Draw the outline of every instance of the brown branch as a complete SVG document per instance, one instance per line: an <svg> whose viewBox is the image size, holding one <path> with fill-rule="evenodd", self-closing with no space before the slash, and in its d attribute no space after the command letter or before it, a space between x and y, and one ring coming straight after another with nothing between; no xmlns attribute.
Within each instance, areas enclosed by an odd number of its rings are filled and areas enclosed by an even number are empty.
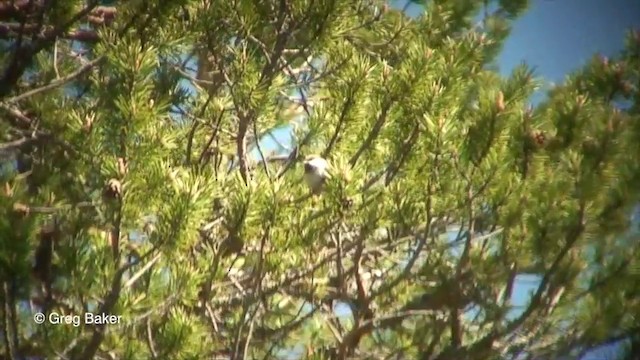
<svg viewBox="0 0 640 360"><path fill-rule="evenodd" d="M354 167L361 156L372 144L379 135L386 121L387 121L388 113L394 101L395 100L391 99L383 105L380 113L375 123L365 139L359 148L349 161L350 166Z"/></svg>
<svg viewBox="0 0 640 360"><path fill-rule="evenodd" d="M0 2L0 19L13 18L18 18L20 19L25 17L25 15L35 10L37 6L42 6L43 1L23 0L15 0L11 1L4 1Z"/></svg>
<svg viewBox="0 0 640 360"><path fill-rule="evenodd" d="M356 293L357 291L356 302L359 306L354 313L356 328L363 322L371 321L373 318L373 313L371 309L371 299L368 295L363 283L361 273L361 269L362 257L364 249L365 236L360 236L357 242L356 251L354 255L354 275L356 283ZM363 336L367 333L362 331L351 336L351 333L347 334L341 343L338 352L342 358L354 353Z"/></svg>
<svg viewBox="0 0 640 360"><path fill-rule="evenodd" d="M398 323L409 317L431 315L435 312L428 310L406 310L408 311L403 311L392 314L383 315L369 320L364 321L361 325L355 328L344 337L342 343L351 343L354 338L363 336L376 328L387 328L389 323Z"/></svg>
<svg viewBox="0 0 640 360"><path fill-rule="evenodd" d="M72 73L62 78L53 81L48 84L26 92L8 99L6 102L9 103L14 103L25 99L43 92L57 88L62 86L78 78L84 74L88 72L99 63L103 60L103 57L100 57L82 66Z"/></svg>
<svg viewBox="0 0 640 360"><path fill-rule="evenodd" d="M413 150L413 148L418 139L420 132L419 125L416 124L413 129L408 139L405 140L402 147L403 151L397 156L397 160L390 163L384 173L385 177L385 186L390 184L393 180L406 161Z"/></svg>
<svg viewBox="0 0 640 360"><path fill-rule="evenodd" d="M13 360L18 358L17 350L19 346L17 328L17 319L13 316L15 312L15 305L13 299L13 291L12 287L8 281L3 281L3 309L4 335L5 343L7 347L6 351L9 359Z"/></svg>
<svg viewBox="0 0 640 360"><path fill-rule="evenodd" d="M103 313L108 314L112 311L119 299L121 291L123 290L122 281L124 274L133 267L145 260L154 253L155 253L159 245L157 244L142 255L137 263L128 263L119 267L112 280L110 289L108 293L104 298L102 304L96 313ZM88 343L84 349L79 359L93 359L103 340L107 326L105 325L95 325L93 328L93 332ZM134 323L145 319L152 313L158 309L154 307L151 311L144 315L135 319ZM165 303L165 305L176 300L171 296ZM81 344L77 344L76 347L81 347Z"/></svg>
<svg viewBox="0 0 640 360"><path fill-rule="evenodd" d="M543 295L547 289L553 277L560 267L561 263L569 253L569 252L573 246L579 239L584 230L584 218L585 206L583 202L581 206L579 214L574 225L565 238L566 244L557 255L553 262L542 278L537 290L532 298L528 307L519 317L507 326L507 328L503 333L509 333L518 329L538 307L543 299Z"/></svg>
<svg viewBox="0 0 640 360"><path fill-rule="evenodd" d="M0 153L13 150L29 144L34 142L38 139L36 138L25 138L27 137L15 140L4 143L0 143Z"/></svg>
<svg viewBox="0 0 640 360"><path fill-rule="evenodd" d="M246 137L249 125L252 120L247 114L242 115L244 116L240 116L238 127L238 133L236 141L237 152L238 158L238 163L240 171L241 176L246 185L248 182L248 166L246 154L247 154L247 141Z"/></svg>
<svg viewBox="0 0 640 360"><path fill-rule="evenodd" d="M129 263L120 267L112 280L111 288L100 309L99 313L110 313L118 301L122 290L123 290L122 279L125 272L135 264ZM121 257L120 248L120 239L123 229L123 205L121 197L116 206L115 213L114 226L110 233L112 244L111 243L114 259L114 263L118 266ZM84 359L88 360L94 358L104 338L106 327L103 325L94 327L91 339L82 352L80 359ZM123 167L126 168L128 158L127 154L126 137L125 129L121 129L119 140L118 153L119 157L124 163ZM150 249L140 260L149 256L155 249ZM120 176L125 176L121 173Z"/></svg>
<svg viewBox="0 0 640 360"><path fill-rule="evenodd" d="M35 25L31 24L22 26L20 23L0 23L0 39L9 39L21 36L33 36L37 39L46 40L54 36L51 35L55 32L55 29L51 27L45 28L44 31ZM100 40L98 33L93 30L87 30L71 29L63 32L59 37L70 40L85 42L96 42Z"/></svg>
<svg viewBox="0 0 640 360"><path fill-rule="evenodd" d="M93 208L96 206L89 202L82 202L75 205L60 207L33 206L31 206L21 203L17 202L13 204L13 210L26 214L53 214L68 209L72 208L81 209L86 209Z"/></svg>
<svg viewBox="0 0 640 360"><path fill-rule="evenodd" d="M0 1L0 20L25 19L41 10L45 5L44 1L24 0L12 0L8 1ZM91 11L87 16L88 22L95 25L110 24L114 20L117 12L115 7L107 6L98 6Z"/></svg>
<svg viewBox="0 0 640 360"><path fill-rule="evenodd" d="M109 313L113 308L119 299L121 288L121 281L125 272L130 266L120 268L112 280L111 288L108 295L107 295L103 304L97 313ZM93 333L90 340L79 359L87 359L85 360L93 359L104 337L106 329L106 325L96 325L93 330Z"/></svg>
<svg viewBox="0 0 640 360"><path fill-rule="evenodd" d="M197 128L200 123L196 117L192 118L193 123L187 137L186 155L185 160L186 164L189 165L191 164L191 153L193 146L193 142L196 134ZM200 155L198 162L201 164L205 154L209 149L213 141L219 127L222 115L224 115L224 109L220 112L216 126L214 128L214 132L212 136ZM198 117L201 117L205 112L213 97L213 93L209 93L207 98L203 105L201 106Z"/></svg>
<svg viewBox="0 0 640 360"><path fill-rule="evenodd" d="M45 48L49 46L60 36L67 32L72 25L95 9L97 6L97 1L91 1L87 7L77 13L68 20L65 24L55 27L43 37L35 38L32 44L27 47L21 45L17 47L12 60L5 70L0 80L0 99L3 98L12 91L16 83L20 79L27 68L32 62L34 56ZM22 39L22 34L20 34L18 39Z"/></svg>
<svg viewBox="0 0 640 360"><path fill-rule="evenodd" d="M582 202L576 222L566 235L565 240L565 246L559 251L551 265L542 278L538 287L525 311L517 318L509 323L505 328L493 331L478 341L468 346L456 349L451 347L442 352L437 359L465 358L464 354L479 354L476 356L481 356L490 350L496 341L500 338L515 331L523 325L531 316L535 312L540 308L543 300L543 296L548 290L549 285L553 277L559 269L563 260L564 260L573 246L578 241L584 230L584 218L585 204Z"/></svg>
<svg viewBox="0 0 640 360"><path fill-rule="evenodd" d="M281 341L292 332L307 324L310 319L319 311L319 307L314 307L304 315L300 316L305 307L304 304L299 307L299 310L295 317L290 321L279 328L273 330L269 328L263 329L259 329L255 335L264 339L271 337L276 337L278 340L273 341L270 347L263 358L265 360L273 358L272 352L277 348L279 341ZM262 334L258 332L262 330Z"/></svg>
<svg viewBox="0 0 640 360"><path fill-rule="evenodd" d="M12 125L17 127L30 129L29 128L33 127L33 121L28 117L21 111L7 104L0 102L0 109L4 110L13 118L17 120L17 122L12 122ZM78 154L78 151L62 139L57 139L52 133L42 130L33 130L32 138L45 139L53 141L62 147L71 154L76 155Z"/></svg>
<svg viewBox="0 0 640 360"><path fill-rule="evenodd" d="M342 130L348 114L354 105L355 101L356 90L348 95L344 103L336 126L333 134L326 148L321 154L322 158L327 158L337 143L340 137Z"/></svg>
<svg viewBox="0 0 640 360"><path fill-rule="evenodd" d="M260 163L263 165L263 168L271 184L272 182L273 184L273 179L270 171L268 166L268 162L267 160L260 144L260 138L258 135L258 131L256 122L254 120L253 125L253 129L255 140L255 144L261 159Z"/></svg>
<svg viewBox="0 0 640 360"><path fill-rule="evenodd" d="M426 222L422 232L422 234L415 234L420 237L417 246L413 254L408 261L401 273L393 279L388 282L372 295L372 297L376 297L381 294L391 290L404 280L407 279L420 256L422 252L432 228L433 222L433 215L431 211L431 193L432 191L430 182L429 187L429 194L427 200Z"/></svg>
<svg viewBox="0 0 640 360"><path fill-rule="evenodd" d="M151 325L151 319L147 317L146 322L147 344L148 349L152 356L152 359L156 359L158 358L158 354L156 350L154 338L153 340L153 333Z"/></svg>
<svg viewBox="0 0 640 360"><path fill-rule="evenodd" d="M472 243L474 238L475 222L474 196L471 183L469 182L467 192L467 201L469 222L467 232L464 248L461 256L456 267L455 275L456 279L460 279L463 273L467 271ZM457 306L451 308L450 315L451 341L451 346L454 348L459 348L462 343L463 330L460 318L460 313ZM460 281L456 281L456 291L460 292Z"/></svg>

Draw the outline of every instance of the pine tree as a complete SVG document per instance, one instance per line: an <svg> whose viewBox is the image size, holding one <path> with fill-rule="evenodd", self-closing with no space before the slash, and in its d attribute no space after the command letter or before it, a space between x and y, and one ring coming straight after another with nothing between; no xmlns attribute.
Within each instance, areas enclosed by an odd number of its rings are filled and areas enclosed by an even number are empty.
<svg viewBox="0 0 640 360"><path fill-rule="evenodd" d="M52 3L41 1L0 1L0 283L2 356L7 359L38 358L99 359L328 358L467 359L559 358L638 333L640 242L628 216L640 198L640 121L639 102L640 34L630 33L625 51L615 58L598 57L550 91L546 101L532 108L528 101L539 86L534 70L524 63L506 77L491 68L512 23L526 8L526 1L476 1L435 0L425 3L424 15L413 19L379 1L199 1L195 0L106 2L65 0ZM332 175L322 193L312 197L303 181L301 161L313 153L330 161ZM511 303L518 276L537 275L541 283L522 310ZM109 314L120 320L106 325L86 322L86 314ZM292 129L292 143L277 144L271 137ZM69 324L52 324L52 314L66 315ZM43 324L33 323L38 311L47 317Z"/></svg>

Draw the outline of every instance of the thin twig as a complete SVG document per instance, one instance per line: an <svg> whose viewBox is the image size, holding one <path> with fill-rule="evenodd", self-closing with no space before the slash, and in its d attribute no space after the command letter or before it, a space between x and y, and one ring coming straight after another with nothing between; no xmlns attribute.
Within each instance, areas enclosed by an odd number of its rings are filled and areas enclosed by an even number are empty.
<svg viewBox="0 0 640 360"><path fill-rule="evenodd" d="M261 159L260 163L261 162L263 166L265 172L271 184L273 181L265 156L263 152L260 144L260 140L258 136L258 131L256 121L254 121L253 124L253 129L255 136L255 144Z"/></svg>
<svg viewBox="0 0 640 360"><path fill-rule="evenodd" d="M151 319L147 317L146 322L147 342L150 353L151 351L152 357L153 359L157 359L158 355L155 347L155 343L153 339L151 324Z"/></svg>
<svg viewBox="0 0 640 360"><path fill-rule="evenodd" d="M123 289L129 288L130 287L146 272L160 259L161 255L162 254L157 254L154 258L150 260L147 264L137 272L123 285Z"/></svg>
<svg viewBox="0 0 640 360"><path fill-rule="evenodd" d="M38 94L44 92L57 88L66 84L78 78L89 71L104 59L103 57L100 57L94 60L93 60L82 66L78 69L72 73L62 78L55 80L48 84L43 86L26 92L16 96L8 99L6 102L10 104L23 100L27 98Z"/></svg>
<svg viewBox="0 0 640 360"><path fill-rule="evenodd" d="M53 67L56 75L56 79L60 79L60 75L57 64L58 59L58 43L57 39L54 43L53 58Z"/></svg>

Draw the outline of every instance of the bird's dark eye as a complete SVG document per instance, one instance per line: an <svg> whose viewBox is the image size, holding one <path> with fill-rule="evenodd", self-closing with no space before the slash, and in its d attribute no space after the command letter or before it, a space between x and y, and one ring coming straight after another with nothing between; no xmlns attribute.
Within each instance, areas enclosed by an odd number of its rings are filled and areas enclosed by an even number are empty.
<svg viewBox="0 0 640 360"><path fill-rule="evenodd" d="M305 163L304 165L304 169L305 173L308 173L313 171L314 169L314 167L310 164L309 163Z"/></svg>

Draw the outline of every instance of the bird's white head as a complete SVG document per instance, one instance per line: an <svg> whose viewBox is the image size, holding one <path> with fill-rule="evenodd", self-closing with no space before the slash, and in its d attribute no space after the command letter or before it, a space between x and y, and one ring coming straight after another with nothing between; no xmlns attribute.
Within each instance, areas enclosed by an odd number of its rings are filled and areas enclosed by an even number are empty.
<svg viewBox="0 0 640 360"><path fill-rule="evenodd" d="M311 189L313 193L317 193L320 191L326 180L330 178L329 165L327 160L317 155L310 155L305 158L304 163L304 177L307 184Z"/></svg>

